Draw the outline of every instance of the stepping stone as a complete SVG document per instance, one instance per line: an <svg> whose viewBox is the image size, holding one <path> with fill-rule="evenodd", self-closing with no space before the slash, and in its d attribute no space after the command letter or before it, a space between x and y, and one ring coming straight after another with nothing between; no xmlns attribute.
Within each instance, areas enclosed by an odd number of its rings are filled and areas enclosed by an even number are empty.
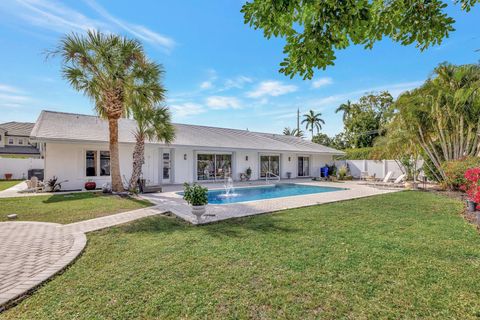
<svg viewBox="0 0 480 320"><path fill-rule="evenodd" d="M10 221L11 220L17 219L18 215L16 214L11 214L7 215L7 217Z"/></svg>

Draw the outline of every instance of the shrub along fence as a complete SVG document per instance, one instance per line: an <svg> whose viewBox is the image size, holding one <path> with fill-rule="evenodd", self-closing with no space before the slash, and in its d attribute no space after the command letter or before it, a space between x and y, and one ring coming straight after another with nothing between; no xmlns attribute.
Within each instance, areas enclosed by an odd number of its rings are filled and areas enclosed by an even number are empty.
<svg viewBox="0 0 480 320"><path fill-rule="evenodd" d="M395 178L399 176L404 173L402 167L394 160L336 160L335 164L337 168L347 164L350 170L350 174L355 178L360 178L362 172L367 172L368 176L372 176L375 174L376 178L380 178L383 179L388 172L392 170L392 174L391 178ZM421 168L423 161L419 161L417 164L417 168Z"/></svg>
<svg viewBox="0 0 480 320"><path fill-rule="evenodd" d="M33 169L44 169L44 159L24 158L0 158L0 179L5 179L5 174L12 174L12 179L28 179L28 170Z"/></svg>

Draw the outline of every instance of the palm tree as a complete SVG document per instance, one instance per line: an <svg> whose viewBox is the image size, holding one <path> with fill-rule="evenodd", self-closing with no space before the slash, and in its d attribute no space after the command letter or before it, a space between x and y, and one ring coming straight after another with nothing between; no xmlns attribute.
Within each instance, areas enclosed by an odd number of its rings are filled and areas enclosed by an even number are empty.
<svg viewBox="0 0 480 320"><path fill-rule="evenodd" d="M335 113L342 112L343 112L343 121L345 121L347 119L351 112L353 108L353 106L350 100L348 100L347 103L344 103L339 106L335 111Z"/></svg>
<svg viewBox="0 0 480 320"><path fill-rule="evenodd" d="M302 138L304 135L303 131L302 130L294 129L290 129L290 127L285 127L283 131L283 135L292 136L294 136Z"/></svg>
<svg viewBox="0 0 480 320"><path fill-rule="evenodd" d="M283 135L291 136L295 136L296 134L297 129L296 131L296 129L292 129L289 127L285 127L283 130Z"/></svg>
<svg viewBox="0 0 480 320"><path fill-rule="evenodd" d="M302 124L306 123L306 130L309 130L309 127L311 132L312 138L313 140L314 133L314 129L316 129L318 134L318 132L322 129L322 124L326 124L325 123L323 119L321 119L322 113L317 113L317 114L312 110L310 110L308 114L303 115L304 119L302 122Z"/></svg>
<svg viewBox="0 0 480 320"><path fill-rule="evenodd" d="M164 89L158 82L162 70L159 65L148 60L139 41L112 34L106 34L96 31L89 31L83 36L73 33L62 38L59 48L49 54L62 56L62 72L64 77L73 88L81 92L92 100L95 104L95 110L100 117L108 120L109 130L109 147L110 151L112 191L119 192L124 190L120 172L118 142L118 120L128 115L134 100L139 96L148 105L153 105L163 99Z"/></svg>
<svg viewBox="0 0 480 320"><path fill-rule="evenodd" d="M142 104L137 104L132 107L132 113L137 125L136 131L134 133L136 141L133 154L133 162L132 175L129 184L129 190L136 190L138 186L138 182L142 172L142 166L145 160L144 151L145 140L169 143L173 141L175 134L173 125L171 123L171 118L169 110L165 107L155 107L145 106Z"/></svg>

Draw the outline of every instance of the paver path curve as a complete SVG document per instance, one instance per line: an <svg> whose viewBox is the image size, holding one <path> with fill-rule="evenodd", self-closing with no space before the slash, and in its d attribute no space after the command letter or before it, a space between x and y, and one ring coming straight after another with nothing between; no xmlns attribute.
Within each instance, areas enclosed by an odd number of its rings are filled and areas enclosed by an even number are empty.
<svg viewBox="0 0 480 320"><path fill-rule="evenodd" d="M157 207L150 207L79 222L65 225L52 223L19 221L20 222L0 222L0 312L23 297L29 292L57 273L65 269L83 250L87 242L85 233L128 222L145 217L163 213L165 211Z"/></svg>

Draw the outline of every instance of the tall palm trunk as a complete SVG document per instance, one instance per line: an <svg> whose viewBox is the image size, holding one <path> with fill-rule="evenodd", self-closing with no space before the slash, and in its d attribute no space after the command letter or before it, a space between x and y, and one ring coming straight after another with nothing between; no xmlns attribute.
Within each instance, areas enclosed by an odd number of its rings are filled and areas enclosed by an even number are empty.
<svg viewBox="0 0 480 320"><path fill-rule="evenodd" d="M138 182L142 172L142 165L143 167L145 157L144 156L144 137L137 134L136 139L136 143L134 149L133 155L132 174L129 184L129 189L132 190L136 190L138 186Z"/></svg>
<svg viewBox="0 0 480 320"><path fill-rule="evenodd" d="M112 191L117 192L123 192L124 189L120 173L119 157L118 140L118 118L108 118L109 128L109 137L110 135L109 141L110 157L111 175Z"/></svg>

